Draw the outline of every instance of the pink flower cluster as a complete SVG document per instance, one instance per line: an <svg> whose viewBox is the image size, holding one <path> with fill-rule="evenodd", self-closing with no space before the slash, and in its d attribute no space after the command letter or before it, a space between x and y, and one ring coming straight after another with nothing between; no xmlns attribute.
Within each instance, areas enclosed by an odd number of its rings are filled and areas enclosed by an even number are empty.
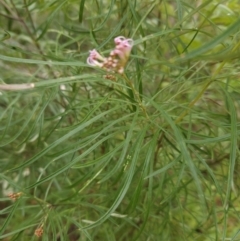
<svg viewBox="0 0 240 241"><path fill-rule="evenodd" d="M116 72L121 74L124 72L124 68L127 62L132 48L134 43L132 39L127 39L123 36L119 36L114 39L115 45L115 49L111 51L109 57L106 58L100 55L95 49L91 50L88 58L87 59L87 63L92 66L96 66L104 69L110 72Z"/></svg>

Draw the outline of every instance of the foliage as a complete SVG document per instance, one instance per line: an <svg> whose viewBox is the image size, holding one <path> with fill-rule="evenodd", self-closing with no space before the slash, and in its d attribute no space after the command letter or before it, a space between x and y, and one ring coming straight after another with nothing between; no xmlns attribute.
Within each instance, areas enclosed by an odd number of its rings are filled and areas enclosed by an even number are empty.
<svg viewBox="0 0 240 241"><path fill-rule="evenodd" d="M222 240L240 240L239 229L239 167L238 161L239 137L239 103L240 92L238 59L239 51L240 8L237 0L173 1L161 0L101 0L97 1L57 0L0 0L0 24L1 28L0 57L0 123L0 178L2 189L0 196L0 239L5 241L14 240L55 240L59 241L88 240L149 240L195 240L199 241ZM134 39L134 45L124 74L107 73L100 69L87 65L88 50L95 49L106 57L113 48L113 40L117 35Z"/></svg>

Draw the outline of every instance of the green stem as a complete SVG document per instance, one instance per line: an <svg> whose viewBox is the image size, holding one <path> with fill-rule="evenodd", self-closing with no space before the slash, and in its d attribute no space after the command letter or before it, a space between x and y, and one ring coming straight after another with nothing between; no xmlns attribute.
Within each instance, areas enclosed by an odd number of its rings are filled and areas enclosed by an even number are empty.
<svg viewBox="0 0 240 241"><path fill-rule="evenodd" d="M136 99L136 102L137 100L139 106L142 110L145 116L149 119L149 117L147 113L146 109L143 105L140 97L138 92L134 87L132 83L125 74L121 75L123 76L125 80L132 90Z"/></svg>

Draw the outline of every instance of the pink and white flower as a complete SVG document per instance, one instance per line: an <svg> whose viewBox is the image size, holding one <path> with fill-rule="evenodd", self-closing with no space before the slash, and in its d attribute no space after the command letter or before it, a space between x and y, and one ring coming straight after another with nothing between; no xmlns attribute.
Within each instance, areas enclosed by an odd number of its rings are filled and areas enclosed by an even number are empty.
<svg viewBox="0 0 240 241"><path fill-rule="evenodd" d="M93 50L89 51L90 53L89 57L87 59L87 63L92 66L97 66L101 68L103 65L103 61L104 63L106 59L99 54L94 48ZM100 61L102 62L99 62Z"/></svg>
<svg viewBox="0 0 240 241"><path fill-rule="evenodd" d="M110 52L110 57L106 58L102 56L94 49L90 51L90 55L87 59L87 63L92 66L96 66L112 72L117 72L121 74L124 72L124 68L127 62L130 55L131 50L133 46L134 42L132 39L127 39L123 36L119 36L114 39L115 45L115 49Z"/></svg>

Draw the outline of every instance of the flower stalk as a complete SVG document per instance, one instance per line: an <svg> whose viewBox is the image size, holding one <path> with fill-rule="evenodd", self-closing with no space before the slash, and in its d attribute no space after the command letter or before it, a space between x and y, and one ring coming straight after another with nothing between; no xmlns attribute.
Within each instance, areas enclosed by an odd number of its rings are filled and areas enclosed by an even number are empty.
<svg viewBox="0 0 240 241"><path fill-rule="evenodd" d="M90 51L89 57L87 59L87 63L91 66L95 66L103 69L109 72L121 74L134 93L135 98L146 117L149 118L147 114L146 110L142 103L141 99L138 92L134 87L134 86L124 73L124 69L127 62L129 58L134 42L132 39L128 39L122 36L121 36L114 38L115 48L115 49L111 51L109 57L106 58L94 49Z"/></svg>

